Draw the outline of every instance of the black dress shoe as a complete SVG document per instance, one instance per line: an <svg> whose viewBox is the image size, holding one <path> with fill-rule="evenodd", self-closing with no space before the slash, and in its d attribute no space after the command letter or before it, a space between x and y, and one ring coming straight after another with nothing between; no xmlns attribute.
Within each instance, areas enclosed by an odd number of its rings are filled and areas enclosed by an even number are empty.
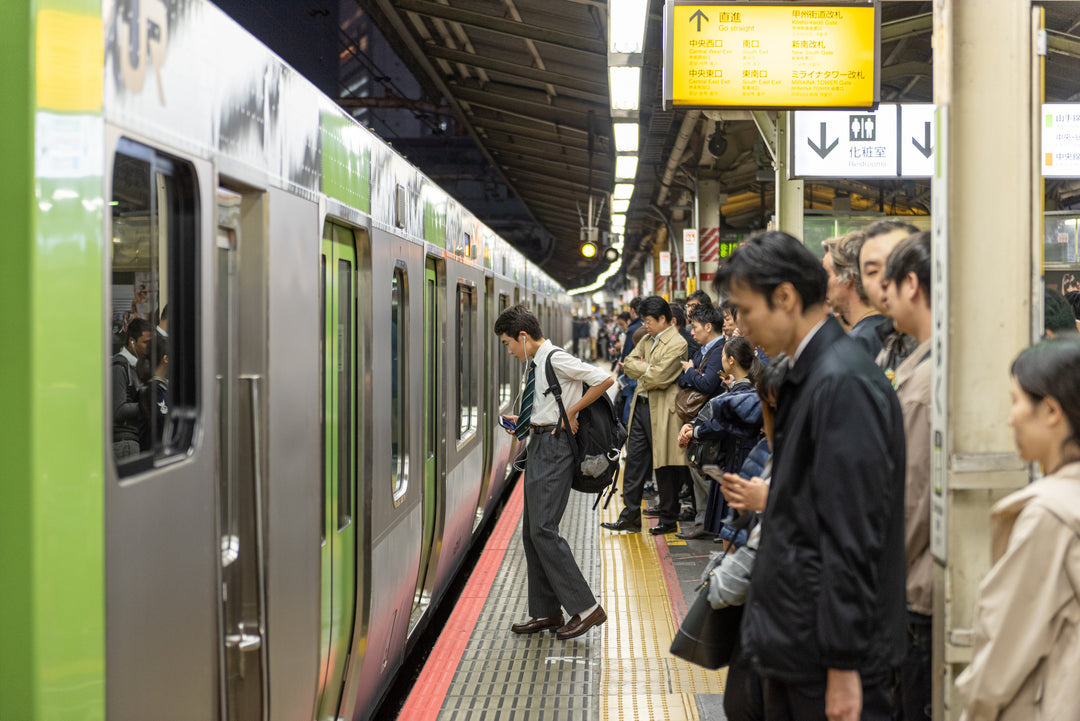
<svg viewBox="0 0 1080 721"><path fill-rule="evenodd" d="M662 535L675 532L679 529L677 523L662 523L649 529L650 534L655 535Z"/></svg>
<svg viewBox="0 0 1080 721"><path fill-rule="evenodd" d="M518 634L530 634L539 632L548 629L557 629L563 626L563 614L540 619L532 618L528 621L523 623L516 623L511 626L512 632Z"/></svg>
<svg viewBox="0 0 1080 721"><path fill-rule="evenodd" d="M628 520L620 518L614 522L602 522L601 526L606 529L614 531L623 531L640 532L642 528L640 522L634 523Z"/></svg>
<svg viewBox="0 0 1080 721"><path fill-rule="evenodd" d="M650 517L658 517L661 513L661 508L654 506L652 507L647 507L642 510L642 515Z"/></svg>
<svg viewBox="0 0 1080 721"><path fill-rule="evenodd" d="M557 640L567 640L582 635L591 628L602 624L606 621L607 617L603 608L598 605L596 609L583 619L577 613L572 617L568 623L557 630L556 634Z"/></svg>

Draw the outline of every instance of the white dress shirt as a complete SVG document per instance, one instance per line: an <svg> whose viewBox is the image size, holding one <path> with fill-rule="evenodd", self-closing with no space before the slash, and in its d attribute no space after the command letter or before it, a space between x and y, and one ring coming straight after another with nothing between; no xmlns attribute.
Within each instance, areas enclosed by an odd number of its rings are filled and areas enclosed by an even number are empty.
<svg viewBox="0 0 1080 721"><path fill-rule="evenodd" d="M583 395L582 383L587 383L590 387L598 385L610 378L610 373L581 361L567 352L552 353L559 348L549 340L544 340L532 360L536 363L533 405L529 422L533 425L556 425L560 420L559 409L553 394L545 394L549 387L546 372L546 365L550 361L561 386L563 405L567 412L580 401Z"/></svg>

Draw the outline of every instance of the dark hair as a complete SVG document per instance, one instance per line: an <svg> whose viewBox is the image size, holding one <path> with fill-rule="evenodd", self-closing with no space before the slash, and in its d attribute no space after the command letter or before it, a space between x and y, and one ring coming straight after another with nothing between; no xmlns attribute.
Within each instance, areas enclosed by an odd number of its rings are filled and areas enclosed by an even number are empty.
<svg viewBox="0 0 1080 721"><path fill-rule="evenodd" d="M1073 311L1074 319L1080 320L1080 291L1070 291L1064 294L1064 298L1068 301Z"/></svg>
<svg viewBox="0 0 1080 721"><path fill-rule="evenodd" d="M919 232L918 228L908 222L892 218L888 218L873 222L863 230L867 239L886 234L899 230L905 231L909 235Z"/></svg>
<svg viewBox="0 0 1080 721"><path fill-rule="evenodd" d="M665 317L669 323L673 318L672 310L668 302L661 296L654 295L642 298L637 310L639 317L643 317L649 316L658 319Z"/></svg>
<svg viewBox="0 0 1080 721"><path fill-rule="evenodd" d="M1044 327L1046 332L1063 333L1077 333L1076 319L1070 305L1062 295L1047 289L1044 294Z"/></svg>
<svg viewBox="0 0 1080 721"><path fill-rule="evenodd" d="M824 302L828 278L820 260L792 235L779 231L766 231L753 235L735 250L725 263L719 267L715 283L725 291L735 282L746 285L753 291L764 295L769 308L773 308L773 295L776 288L784 283L791 283L801 300L803 311Z"/></svg>
<svg viewBox="0 0 1080 721"><path fill-rule="evenodd" d="M630 313L625 311L618 314L617 318L628 322L629 323L631 319Z"/></svg>
<svg viewBox="0 0 1080 721"><path fill-rule="evenodd" d="M757 390L762 402L768 404L770 396L778 400L780 388L783 383L791 364L789 355L779 354L770 360L768 364L763 366L757 380Z"/></svg>
<svg viewBox="0 0 1080 721"><path fill-rule="evenodd" d="M150 332L152 329L148 321L137 317L130 320L127 328L125 337L127 341L133 340L139 340L146 333Z"/></svg>
<svg viewBox="0 0 1080 721"><path fill-rule="evenodd" d="M712 305L712 298L703 290L698 289L687 297L687 305L692 301L698 302L703 305Z"/></svg>
<svg viewBox="0 0 1080 721"><path fill-rule="evenodd" d="M1051 397L1059 403L1070 427L1070 440L1080 446L1080 338L1073 336L1063 336L1042 341L1021 352L1013 362L1010 371L1022 390L1035 402Z"/></svg>
<svg viewBox="0 0 1080 721"><path fill-rule="evenodd" d="M709 323L712 327L714 332L719 332L722 326L723 320L721 311L715 306L710 303L706 304L703 303L692 309L689 313L689 320L697 322L703 326Z"/></svg>
<svg viewBox="0 0 1080 721"><path fill-rule="evenodd" d="M733 321L737 321L738 315L737 306L730 300L724 300L720 307L721 317L721 324L723 321L723 314L727 313L731 315Z"/></svg>
<svg viewBox="0 0 1080 721"><path fill-rule="evenodd" d="M629 308L639 315L640 315L639 310L638 310L642 300L641 296L636 296L629 301Z"/></svg>
<svg viewBox="0 0 1080 721"><path fill-rule="evenodd" d="M685 309L681 303L670 303L672 317L677 327L681 328L686 326L687 320Z"/></svg>
<svg viewBox="0 0 1080 721"><path fill-rule="evenodd" d="M632 337L633 345L637 345L646 334L647 336L647 332L643 326L636 329Z"/></svg>
<svg viewBox="0 0 1080 721"><path fill-rule="evenodd" d="M748 379L755 384L762 370L763 365L756 355L753 348L747 339L741 336L736 336L725 342L723 346L723 353L733 358L740 367L748 373Z"/></svg>
<svg viewBox="0 0 1080 721"><path fill-rule="evenodd" d="M519 304L510 307L502 311L497 318L494 325L494 331L497 336L506 335L516 339L523 331L535 340L543 338L541 327L537 318L526 306Z"/></svg>
<svg viewBox="0 0 1080 721"><path fill-rule="evenodd" d="M170 355L168 340L159 335L153 347L151 370L156 369L161 363L164 357Z"/></svg>
<svg viewBox="0 0 1080 721"><path fill-rule="evenodd" d="M898 285L910 274L914 273L926 299L928 306L930 302L931 278L931 235L929 231L921 231L906 238L893 248L888 257L884 272L884 278Z"/></svg>

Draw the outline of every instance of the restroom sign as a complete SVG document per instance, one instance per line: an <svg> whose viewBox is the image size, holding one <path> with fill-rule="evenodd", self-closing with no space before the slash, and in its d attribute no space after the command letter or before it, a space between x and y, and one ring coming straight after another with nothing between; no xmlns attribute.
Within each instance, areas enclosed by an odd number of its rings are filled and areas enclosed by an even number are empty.
<svg viewBox="0 0 1080 721"><path fill-rule="evenodd" d="M935 106L931 104L882 104L873 112L829 111L794 111L793 130L790 136L793 178L862 178L931 177L934 168L935 128Z"/></svg>

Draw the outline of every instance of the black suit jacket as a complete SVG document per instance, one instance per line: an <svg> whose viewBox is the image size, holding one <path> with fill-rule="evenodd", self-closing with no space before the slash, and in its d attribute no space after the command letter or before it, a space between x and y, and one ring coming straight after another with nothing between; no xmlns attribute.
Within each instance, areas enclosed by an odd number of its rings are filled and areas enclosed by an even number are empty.
<svg viewBox="0 0 1080 721"><path fill-rule="evenodd" d="M904 525L905 449L902 412L896 395L879 368L831 317L809 342L781 386L775 430L772 479L743 627L744 645L763 675L791 682L823 682L827 668L858 670L864 679L879 680L903 658L906 631Z"/></svg>

